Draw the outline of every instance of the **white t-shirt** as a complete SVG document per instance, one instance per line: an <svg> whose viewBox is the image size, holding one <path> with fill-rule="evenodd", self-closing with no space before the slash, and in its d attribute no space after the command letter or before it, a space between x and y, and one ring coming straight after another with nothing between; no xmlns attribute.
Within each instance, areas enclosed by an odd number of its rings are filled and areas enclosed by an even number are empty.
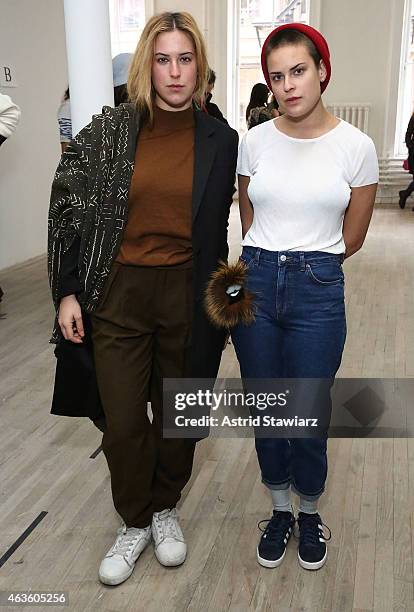
<svg viewBox="0 0 414 612"><path fill-rule="evenodd" d="M342 235L343 216L350 200L351 188L377 183L379 176L377 155L372 139L348 122L341 120L336 127L319 137L307 139L293 138L281 132L271 120L253 128L245 134L240 144L237 173L249 177L248 195L254 209L253 223L242 242L243 246L254 246L273 251L322 251L339 254L346 250Z"/></svg>

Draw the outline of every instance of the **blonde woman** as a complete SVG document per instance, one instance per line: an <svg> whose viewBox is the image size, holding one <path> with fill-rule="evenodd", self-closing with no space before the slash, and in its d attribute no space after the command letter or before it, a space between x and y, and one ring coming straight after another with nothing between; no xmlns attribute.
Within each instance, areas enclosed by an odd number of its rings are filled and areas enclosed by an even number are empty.
<svg viewBox="0 0 414 612"><path fill-rule="evenodd" d="M119 584L129 577L139 556L153 538L156 557L165 566L178 566L186 560L186 544L178 521L176 505L191 474L195 442L188 439L162 439L162 385L164 377L216 377L220 361L225 333L210 327L201 304L206 282L220 259L227 259L227 223L236 166L238 137L236 132L198 109L206 93L208 66L203 38L192 16L186 13L164 13L151 18L143 31L131 64L128 83L129 102L114 109L107 107L70 143L59 164L53 184L49 220L49 270L53 296L59 317L52 340L80 345L92 340L97 380L106 423L102 445L110 470L113 502L123 522L116 539L100 565L99 578L104 584ZM147 401L151 402L153 422L147 416Z"/></svg>

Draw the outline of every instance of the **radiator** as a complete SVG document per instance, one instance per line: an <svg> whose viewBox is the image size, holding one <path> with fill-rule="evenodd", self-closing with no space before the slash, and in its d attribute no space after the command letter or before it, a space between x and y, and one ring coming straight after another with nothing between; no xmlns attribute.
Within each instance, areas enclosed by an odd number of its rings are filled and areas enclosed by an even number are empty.
<svg viewBox="0 0 414 612"><path fill-rule="evenodd" d="M402 166L403 162L402 158L379 157L379 185L376 198L376 203L381 204L393 204L397 207L399 196L398 191L407 187L407 186L412 179L411 175L406 171L404 171Z"/></svg>
<svg viewBox="0 0 414 612"><path fill-rule="evenodd" d="M365 133L368 133L368 128L370 104L331 104L327 106L328 111L337 117L342 119L350 123Z"/></svg>

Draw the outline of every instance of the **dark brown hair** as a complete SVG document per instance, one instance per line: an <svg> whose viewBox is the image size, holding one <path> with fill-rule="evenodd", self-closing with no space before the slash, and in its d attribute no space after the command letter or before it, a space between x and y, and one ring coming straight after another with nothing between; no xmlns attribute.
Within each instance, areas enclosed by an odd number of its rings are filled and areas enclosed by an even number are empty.
<svg viewBox="0 0 414 612"><path fill-rule="evenodd" d="M216 80L216 74L213 69L209 68L208 71L208 84L210 85L214 85Z"/></svg>
<svg viewBox="0 0 414 612"><path fill-rule="evenodd" d="M261 107L266 105L269 95L269 89L267 85L263 83L256 83L253 87L251 93L250 100L246 109L246 123L249 119L250 111L254 108Z"/></svg>
<svg viewBox="0 0 414 612"><path fill-rule="evenodd" d="M266 58L269 56L270 52L283 46L294 45L298 45L302 44L307 47L308 51L314 62L316 67L319 68L322 57L312 40L303 33L293 29L286 29L275 34L268 42L265 50L266 54Z"/></svg>

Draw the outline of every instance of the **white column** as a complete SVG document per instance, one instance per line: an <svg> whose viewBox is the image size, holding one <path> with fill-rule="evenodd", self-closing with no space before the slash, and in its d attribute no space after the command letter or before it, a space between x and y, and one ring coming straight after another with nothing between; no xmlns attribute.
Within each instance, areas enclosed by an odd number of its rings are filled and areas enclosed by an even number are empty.
<svg viewBox="0 0 414 612"><path fill-rule="evenodd" d="M239 55L240 49L240 2L237 0L227 0L227 35L226 40L227 66L227 119L232 128L239 130L239 111L240 89L240 59Z"/></svg>
<svg viewBox="0 0 414 612"><path fill-rule="evenodd" d="M86 125L90 122L93 114L100 113L103 105L114 106L110 28L109 5L108 0L64 0L65 26L72 124L72 131L73 137Z"/></svg>
<svg viewBox="0 0 414 612"><path fill-rule="evenodd" d="M225 117L228 118L227 109L227 51L228 37L230 34L228 31L227 3L222 0L209 0L206 4L205 8L206 18L205 35L207 47L209 64L215 72L217 77L213 93L213 102L217 104Z"/></svg>

